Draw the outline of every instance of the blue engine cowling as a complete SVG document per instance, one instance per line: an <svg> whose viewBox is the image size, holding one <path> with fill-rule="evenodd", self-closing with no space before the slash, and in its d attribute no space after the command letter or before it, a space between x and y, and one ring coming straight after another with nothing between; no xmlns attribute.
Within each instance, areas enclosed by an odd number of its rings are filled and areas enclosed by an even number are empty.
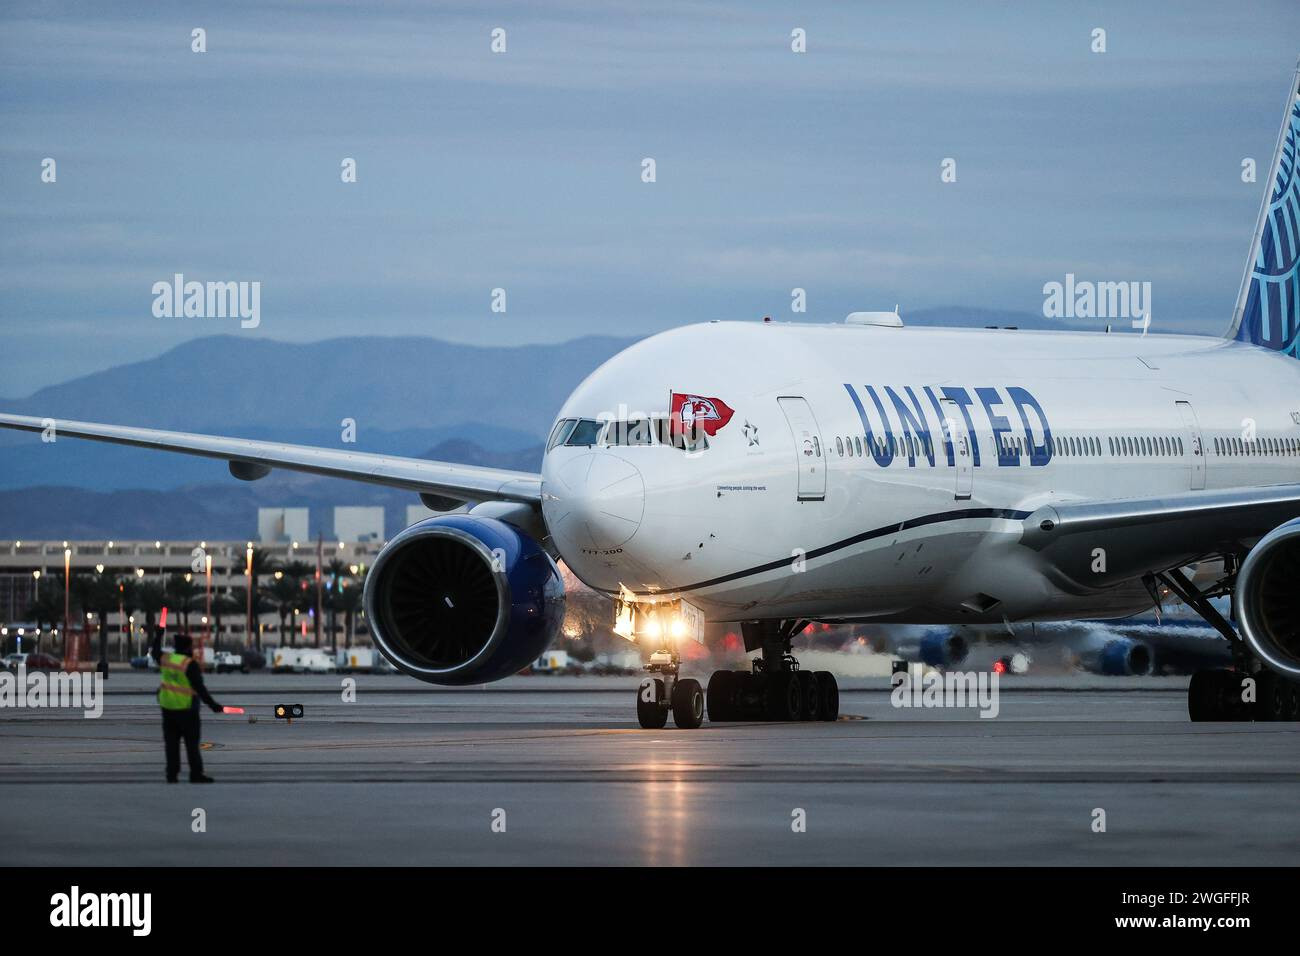
<svg viewBox="0 0 1300 956"><path fill-rule="evenodd" d="M921 634L907 633L886 643L893 653L904 660L942 668L956 667L965 661L969 651L968 643L961 634L946 628L926 628Z"/></svg>
<svg viewBox="0 0 1300 956"><path fill-rule="evenodd" d="M1145 676L1151 672L1153 663L1150 648L1142 642L1120 637L1100 642L1079 655L1080 662L1085 668L1093 673L1109 676Z"/></svg>
<svg viewBox="0 0 1300 956"><path fill-rule="evenodd" d="M448 685L476 684L497 680L518 672L541 654L558 634L564 619L564 586L557 566L536 541L502 520L464 515L446 515L430 518L404 529L379 554L366 578L364 608L378 648L402 671L427 682Z"/></svg>

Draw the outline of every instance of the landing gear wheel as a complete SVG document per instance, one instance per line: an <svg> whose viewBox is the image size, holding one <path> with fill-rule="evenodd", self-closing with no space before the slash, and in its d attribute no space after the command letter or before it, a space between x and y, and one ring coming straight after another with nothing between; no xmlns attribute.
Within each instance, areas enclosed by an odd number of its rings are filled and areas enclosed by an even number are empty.
<svg viewBox="0 0 1300 956"><path fill-rule="evenodd" d="M1264 721L1286 721L1294 718L1290 716L1291 704L1291 683L1271 672L1261 672L1257 679L1257 719Z"/></svg>
<svg viewBox="0 0 1300 956"><path fill-rule="evenodd" d="M803 703L802 712L802 719L808 721L820 720L821 700L819 682L815 673L806 671L798 671L795 675L799 683Z"/></svg>
<svg viewBox="0 0 1300 956"><path fill-rule="evenodd" d="M765 693L765 716L768 721L792 722L800 720L802 712L802 698L800 684L794 672L786 671L779 671L767 675Z"/></svg>
<svg viewBox="0 0 1300 956"><path fill-rule="evenodd" d="M711 722L731 721L737 719L737 709L735 699L739 686L738 675L731 671L718 670L714 672L709 679L707 693L707 705L708 717Z"/></svg>
<svg viewBox="0 0 1300 956"><path fill-rule="evenodd" d="M1249 713L1240 698L1239 685L1240 674L1233 671L1218 669L1197 671L1192 677L1188 689L1188 711L1191 721L1224 721L1249 719ZM1261 684L1259 701L1263 704L1266 691Z"/></svg>
<svg viewBox="0 0 1300 956"><path fill-rule="evenodd" d="M1295 721L1300 720L1300 685L1293 681L1286 681L1289 691L1287 697L1286 720L1291 721Z"/></svg>
<svg viewBox="0 0 1300 956"><path fill-rule="evenodd" d="M703 723L705 712L705 700L704 693L698 681L688 678L677 681L672 694L672 709L674 721L677 727L683 729L696 729Z"/></svg>
<svg viewBox="0 0 1300 956"><path fill-rule="evenodd" d="M819 719L823 721L837 721L839 714L839 693L838 686L835 676L830 672L814 672L820 697Z"/></svg>
<svg viewBox="0 0 1300 956"><path fill-rule="evenodd" d="M644 680L637 692L637 714L640 727L647 729L661 729L666 726L668 715L668 708L660 703L663 693L663 681L648 678Z"/></svg>

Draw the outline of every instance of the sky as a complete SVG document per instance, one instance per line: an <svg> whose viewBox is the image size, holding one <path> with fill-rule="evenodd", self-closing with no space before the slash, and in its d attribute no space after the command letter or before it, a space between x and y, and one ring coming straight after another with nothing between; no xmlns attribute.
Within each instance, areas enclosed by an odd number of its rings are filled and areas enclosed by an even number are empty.
<svg viewBox="0 0 1300 956"><path fill-rule="evenodd" d="M1221 332L1231 313L1300 41L1300 3L1287 2L1069 3L589 3L243 2L110 4L11 0L0 8L0 396L16 397L73 376L156 355L188 338L228 332L297 342L353 335L424 335L477 344L561 341L586 334L635 335L706 319L776 317L839 322L848 311L954 305L1042 312L1044 284L1065 278L1152 283L1152 330ZM152 285L179 272L189 280L261 282L260 325L247 330L231 318L156 318ZM807 313L791 315L792 289L806 289ZM1257 184L1241 182L1246 157L1262 166ZM357 182L341 181L343 159L356 160ZM192 51L193 29L206 30L206 53ZM55 159L56 182L41 182L44 159ZM791 50L794 29L806 32L806 53ZM955 159L956 181L942 182L943 160ZM505 289L505 312L493 312L493 289ZM505 53L490 49L496 28L505 31ZM644 159L655 160L655 182L643 182ZM1106 52L1092 52L1097 28L1105 30Z"/></svg>

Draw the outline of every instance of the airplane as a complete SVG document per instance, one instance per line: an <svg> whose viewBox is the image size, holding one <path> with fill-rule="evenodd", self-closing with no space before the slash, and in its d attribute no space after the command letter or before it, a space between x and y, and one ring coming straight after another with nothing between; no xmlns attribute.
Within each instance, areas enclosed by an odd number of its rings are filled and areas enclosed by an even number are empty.
<svg viewBox="0 0 1300 956"><path fill-rule="evenodd" d="M1041 662L1040 649L1048 647L1061 651L1060 661L1093 674L1109 676L1144 676L1150 674L1191 674L1199 670L1233 666L1232 649L1217 630L1200 620L1165 616L1142 615L1118 620L1038 621L1009 630L1004 625L908 628L873 635L872 643L899 659L943 669L955 669L964 664L977 644L990 648L1009 647Z"/></svg>
<svg viewBox="0 0 1300 956"><path fill-rule="evenodd" d="M540 655L561 628L565 594L556 560L615 602L615 631L655 648L635 700L642 727L695 727L710 721L835 719L840 704L834 674L801 670L790 642L810 622L975 625L1125 617L1148 610L1166 589L1195 611L1229 643L1234 665L1195 672L1187 690L1191 720L1297 719L1300 706L1300 354L1300 174L1300 66L1293 76L1237 303L1225 336L906 327L896 312L853 313L843 324L707 321L643 339L598 367L570 394L555 419L539 473L105 424L1 415L5 427L224 459L233 477L252 481L280 468L410 489L441 514L403 529L379 553L365 582L364 605L376 644L398 669L433 684L478 684L514 674ZM739 622L746 650L757 653L749 671L715 671L707 685L681 674L682 642L700 638L704 622ZM1205 560L1222 562L1222 578L1202 587L1184 569ZM1227 619L1208 600L1227 595L1233 603Z"/></svg>

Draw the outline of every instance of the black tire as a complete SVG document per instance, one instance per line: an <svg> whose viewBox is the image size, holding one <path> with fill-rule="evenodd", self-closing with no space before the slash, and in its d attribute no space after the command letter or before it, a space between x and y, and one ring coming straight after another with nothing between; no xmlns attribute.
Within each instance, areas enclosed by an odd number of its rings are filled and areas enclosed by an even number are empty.
<svg viewBox="0 0 1300 956"><path fill-rule="evenodd" d="M707 709L708 717L711 722L724 722L738 719L737 708L735 699L740 683L736 678L735 672L720 670L714 672L709 679L707 694Z"/></svg>
<svg viewBox="0 0 1300 956"><path fill-rule="evenodd" d="M663 695L663 684L661 680L653 679L657 686L653 701L646 701L643 697L645 682L637 689L637 715L640 726L646 729L662 729L666 725L668 717L668 709L659 702Z"/></svg>
<svg viewBox="0 0 1300 956"><path fill-rule="evenodd" d="M1264 670L1257 676L1257 719L1263 721L1288 721L1290 688L1289 683L1278 675Z"/></svg>
<svg viewBox="0 0 1300 956"><path fill-rule="evenodd" d="M830 672L816 672L815 675L821 699L819 717L823 721L837 721L839 714L839 693L838 686L835 676Z"/></svg>
<svg viewBox="0 0 1300 956"><path fill-rule="evenodd" d="M802 712L802 703L801 686L793 672L777 672L766 675L765 698L765 716L768 721L791 722L800 720Z"/></svg>
<svg viewBox="0 0 1300 956"><path fill-rule="evenodd" d="M672 709L675 726L682 729L696 729L703 724L705 713L705 700L704 693L698 681L690 678L677 680L673 690Z"/></svg>
<svg viewBox="0 0 1300 956"><path fill-rule="evenodd" d="M1286 681L1289 690L1287 700L1286 719L1289 721L1295 721L1300 720L1300 685L1293 681Z"/></svg>
<svg viewBox="0 0 1300 956"><path fill-rule="evenodd" d="M820 719L821 703L820 685L817 676L814 672L798 671L796 676L800 683L802 700L803 704L801 718L806 721L816 721Z"/></svg>
<svg viewBox="0 0 1300 956"><path fill-rule="evenodd" d="M1219 721L1225 719L1225 711L1223 697L1225 670L1200 670L1193 674L1188 686L1188 713L1192 722ZM1257 689L1262 696L1264 689L1262 682Z"/></svg>

